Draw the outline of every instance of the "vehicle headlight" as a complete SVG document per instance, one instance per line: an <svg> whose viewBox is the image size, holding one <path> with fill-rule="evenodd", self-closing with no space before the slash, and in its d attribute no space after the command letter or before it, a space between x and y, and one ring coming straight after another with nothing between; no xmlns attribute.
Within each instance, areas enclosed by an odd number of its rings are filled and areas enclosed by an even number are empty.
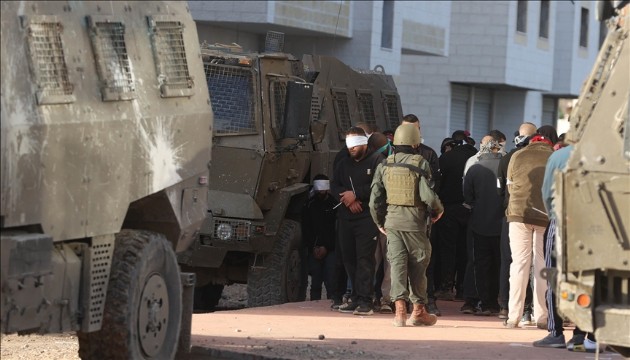
<svg viewBox="0 0 630 360"><path fill-rule="evenodd" d="M227 240L232 237L233 231L233 229L231 225L224 223L217 226L216 234L219 239L223 240Z"/></svg>

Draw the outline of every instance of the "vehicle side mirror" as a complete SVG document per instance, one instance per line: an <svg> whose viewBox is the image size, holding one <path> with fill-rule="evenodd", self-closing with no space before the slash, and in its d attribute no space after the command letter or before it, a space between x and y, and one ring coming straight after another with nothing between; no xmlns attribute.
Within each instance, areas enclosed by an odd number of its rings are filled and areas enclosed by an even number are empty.
<svg viewBox="0 0 630 360"><path fill-rule="evenodd" d="M313 84L309 83L291 81L287 83L285 109L285 117L283 133L283 138L294 138L304 140L308 138L311 113L311 104L313 89Z"/></svg>

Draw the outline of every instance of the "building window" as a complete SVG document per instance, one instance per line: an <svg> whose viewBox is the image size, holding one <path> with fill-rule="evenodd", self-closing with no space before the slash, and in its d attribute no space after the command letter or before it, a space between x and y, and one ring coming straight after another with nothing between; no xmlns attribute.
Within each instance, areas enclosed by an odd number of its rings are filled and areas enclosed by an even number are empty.
<svg viewBox="0 0 630 360"><path fill-rule="evenodd" d="M601 21L600 22L599 45L600 50L604 42L608 32L607 24L605 20Z"/></svg>
<svg viewBox="0 0 630 360"><path fill-rule="evenodd" d="M547 39L549 38L549 20L550 4L550 0L541 0L539 30L539 37Z"/></svg>
<svg viewBox="0 0 630 360"><path fill-rule="evenodd" d="M518 0L517 7L517 19L516 30L519 32L525 33L527 29L527 1L525 0Z"/></svg>
<svg viewBox="0 0 630 360"><path fill-rule="evenodd" d="M588 36L589 14L589 10L585 8L581 8L581 17L580 36L579 43L581 47L588 47Z"/></svg>
<svg viewBox="0 0 630 360"><path fill-rule="evenodd" d="M382 30L381 47L383 48L392 49L393 45L393 33L394 11L394 0L383 0L382 21Z"/></svg>

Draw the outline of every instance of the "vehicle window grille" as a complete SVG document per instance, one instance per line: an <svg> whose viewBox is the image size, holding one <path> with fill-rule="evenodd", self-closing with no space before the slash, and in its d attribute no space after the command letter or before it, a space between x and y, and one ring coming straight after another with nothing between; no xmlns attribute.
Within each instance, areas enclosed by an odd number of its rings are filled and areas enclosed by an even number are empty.
<svg viewBox="0 0 630 360"><path fill-rule="evenodd" d="M376 126L376 121L374 108L373 103L373 98L372 94L365 93L361 94L357 94L358 103L363 120L366 124L372 125Z"/></svg>
<svg viewBox="0 0 630 360"><path fill-rule="evenodd" d="M265 40L265 52L282 52L284 48L284 33L272 31L268 31Z"/></svg>
<svg viewBox="0 0 630 360"><path fill-rule="evenodd" d="M223 219L219 219L215 218L213 228L213 237L215 240L226 241L236 241L241 242L248 241L250 237L251 233L251 223L244 221L233 220ZM232 229L232 235L227 239L223 240L218 237L218 229L221 224L225 224L229 225Z"/></svg>
<svg viewBox="0 0 630 360"><path fill-rule="evenodd" d="M384 105L385 103L385 113L387 117L387 125L389 129L394 130L401 123L401 118L398 109L398 98L394 95L386 95Z"/></svg>
<svg viewBox="0 0 630 360"><path fill-rule="evenodd" d="M95 25L96 31L93 40L93 45L98 56L97 61L99 68L99 75L101 78L102 86L110 92L124 94L134 93L135 89L130 62L125 41L125 29L124 24L117 22L97 22Z"/></svg>
<svg viewBox="0 0 630 360"><path fill-rule="evenodd" d="M72 95L74 88L69 80L67 64L65 60L64 51L61 38L62 26L61 22L47 22L45 23L32 23L29 28L29 35L31 55L33 60L33 66L36 79L39 89L46 95Z"/></svg>
<svg viewBox="0 0 630 360"><path fill-rule="evenodd" d="M250 133L256 131L254 120L254 88L252 71L248 69L231 66L219 65L208 63L204 63L204 69L214 115L214 130L217 135L226 134L233 134Z"/></svg>
<svg viewBox="0 0 630 360"><path fill-rule="evenodd" d="M192 83L187 62L183 36L183 27L181 23L177 21L156 21L154 29L154 38L155 46L160 65L160 78L161 84L166 84L172 89L185 89L192 88Z"/></svg>
<svg viewBox="0 0 630 360"><path fill-rule="evenodd" d="M311 107L311 122L319 120L319 116L321 109L321 105L319 97L315 95L312 96Z"/></svg>
<svg viewBox="0 0 630 360"><path fill-rule="evenodd" d="M287 83L284 81L274 81L272 87L273 91L273 95L274 125L277 130L282 131L284 119L285 112L286 98L286 93Z"/></svg>
<svg viewBox="0 0 630 360"><path fill-rule="evenodd" d="M336 114L340 134L344 134L351 126L351 118L350 111L347 94L342 92L337 92L334 96L334 106Z"/></svg>

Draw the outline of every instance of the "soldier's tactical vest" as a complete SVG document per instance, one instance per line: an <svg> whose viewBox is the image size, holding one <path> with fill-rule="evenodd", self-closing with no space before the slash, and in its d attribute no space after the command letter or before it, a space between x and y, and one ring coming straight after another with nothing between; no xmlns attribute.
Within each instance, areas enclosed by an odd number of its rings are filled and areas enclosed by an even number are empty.
<svg viewBox="0 0 630 360"><path fill-rule="evenodd" d="M384 170L384 178L385 188L387 192L387 203L391 205L410 206L419 206L421 203L418 187L421 175L429 181L430 177L428 173L419 167L420 163L423 158L419 155L413 155L409 158L407 163L396 162L395 159L396 154L390 156L383 162Z"/></svg>

